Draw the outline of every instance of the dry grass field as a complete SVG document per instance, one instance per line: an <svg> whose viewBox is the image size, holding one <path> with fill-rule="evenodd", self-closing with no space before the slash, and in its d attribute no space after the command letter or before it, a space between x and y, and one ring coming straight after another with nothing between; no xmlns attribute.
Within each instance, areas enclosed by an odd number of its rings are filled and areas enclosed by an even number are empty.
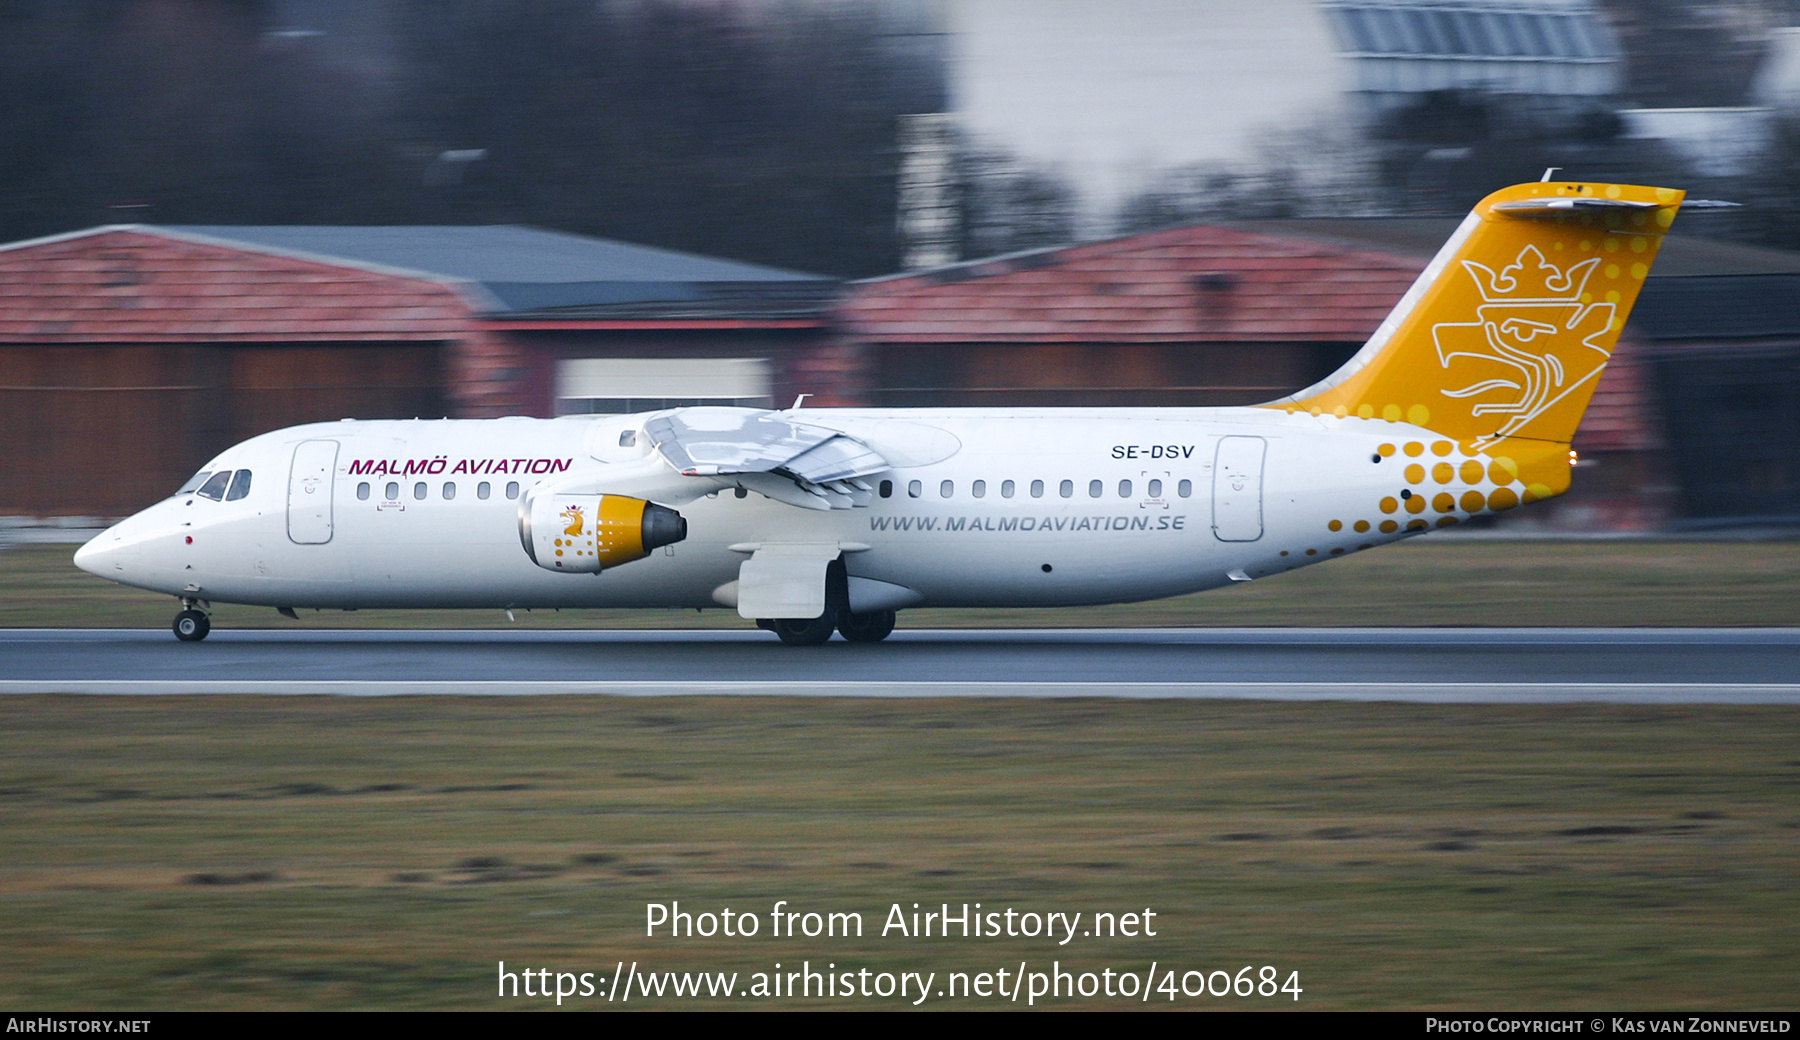
<svg viewBox="0 0 1800 1040"><path fill-rule="evenodd" d="M0 701L0 1004L13 1008L489 1008L550 1002L496 999L496 963L609 976L618 961L664 970L768 971L777 962L907 971L1048 970L1229 969L1268 964L1301 973L1302 1000L1183 999L1172 1005L1328 1008L1789 1008L1800 962L1800 709L1765 707L1435 706L1335 703L531 698L7 698ZM909 940L876 934L889 905L964 903L1045 912L1156 910L1156 938ZM765 917L756 939L643 937L645 903L677 901L692 911L730 907ZM772 938L765 918L780 898L797 909L862 911L863 939ZM725 1006L891 1006L899 1000L737 1000ZM932 999L925 1007L999 1007L1001 999ZM634 1006L694 1006L708 1001L639 999Z"/></svg>

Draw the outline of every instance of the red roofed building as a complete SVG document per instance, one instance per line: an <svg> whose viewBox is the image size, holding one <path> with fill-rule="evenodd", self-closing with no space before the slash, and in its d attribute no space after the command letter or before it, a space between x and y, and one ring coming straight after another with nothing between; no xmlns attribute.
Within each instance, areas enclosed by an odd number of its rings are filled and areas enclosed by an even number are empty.
<svg viewBox="0 0 1800 1040"><path fill-rule="evenodd" d="M443 284L121 229L54 240L0 253L0 439L8 446L0 471L4 512L121 514L165 496L211 451L267 429L341 414L445 415L443 364L459 369L452 377L478 399L486 386L474 350L453 350L440 359L439 343L474 346L470 304Z"/></svg>
<svg viewBox="0 0 1800 1040"><path fill-rule="evenodd" d="M839 310L840 328L859 354L869 403L900 406L995 405L1193 406L1259 403L1306 385L1334 371L1362 344L1425 265L1422 259L1225 227L1200 226L1011 256L857 284Z"/></svg>

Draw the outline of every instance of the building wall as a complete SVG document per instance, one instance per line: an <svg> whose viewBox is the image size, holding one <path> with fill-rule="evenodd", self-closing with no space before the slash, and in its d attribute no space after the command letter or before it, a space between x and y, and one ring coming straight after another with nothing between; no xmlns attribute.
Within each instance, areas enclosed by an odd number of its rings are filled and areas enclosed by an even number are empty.
<svg viewBox="0 0 1800 1040"><path fill-rule="evenodd" d="M1653 359L1657 397L1664 416L1672 460L1680 481L1683 518L1698 525L1761 519L1800 522L1800 339L1772 339L1746 342L1659 344Z"/></svg>
<svg viewBox="0 0 1800 1040"><path fill-rule="evenodd" d="M403 342L338 344L220 343L111 344L65 343L0 345L0 499L0 514L120 516L136 511L172 493L187 476L219 450L251 436L290 425L343 418L403 418L444 415L440 344Z"/></svg>

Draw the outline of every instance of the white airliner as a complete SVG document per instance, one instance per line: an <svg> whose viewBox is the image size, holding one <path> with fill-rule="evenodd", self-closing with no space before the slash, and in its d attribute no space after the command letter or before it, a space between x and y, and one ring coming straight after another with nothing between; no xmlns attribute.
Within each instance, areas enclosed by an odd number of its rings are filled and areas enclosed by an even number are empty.
<svg viewBox="0 0 1800 1040"><path fill-rule="evenodd" d="M1329 379L1278 401L1256 407L1053 409L757 409L694 407L623 416L319 423L265 433L221 452L172 497L112 526L74 555L82 570L181 599L173 630L182 641L205 638L214 601L296 608L463 607L730 607L794 645L884 639L903 607L1076 605L1151 599L1254 580L1563 493L1570 484L1571 438L1683 194L1670 188L1538 182L1497 191L1470 214L1362 350Z"/></svg>

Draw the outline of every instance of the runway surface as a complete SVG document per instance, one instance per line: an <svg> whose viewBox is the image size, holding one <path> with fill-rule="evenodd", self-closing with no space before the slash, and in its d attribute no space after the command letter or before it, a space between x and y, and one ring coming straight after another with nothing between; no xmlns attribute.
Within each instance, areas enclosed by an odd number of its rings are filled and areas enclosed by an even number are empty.
<svg viewBox="0 0 1800 1040"><path fill-rule="evenodd" d="M899 630L883 644L790 648L761 631L413 631L217 630L202 644L180 644L165 630L0 630L0 693L223 693L373 695L439 694L506 695L593 693L624 695L722 694L825 696L1080 696L1515 703L1559 702L1800 704L1800 629L1253 629Z"/></svg>

